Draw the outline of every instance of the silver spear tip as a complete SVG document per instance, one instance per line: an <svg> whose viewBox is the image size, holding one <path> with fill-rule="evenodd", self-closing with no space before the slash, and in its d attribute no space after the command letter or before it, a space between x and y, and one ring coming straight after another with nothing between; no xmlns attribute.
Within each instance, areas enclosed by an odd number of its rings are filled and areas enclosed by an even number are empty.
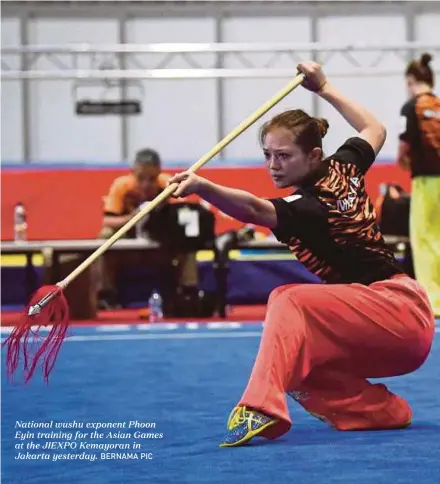
<svg viewBox="0 0 440 484"><path fill-rule="evenodd" d="M34 316L39 314L41 310L40 306L37 304L30 307L28 313L29 316Z"/></svg>

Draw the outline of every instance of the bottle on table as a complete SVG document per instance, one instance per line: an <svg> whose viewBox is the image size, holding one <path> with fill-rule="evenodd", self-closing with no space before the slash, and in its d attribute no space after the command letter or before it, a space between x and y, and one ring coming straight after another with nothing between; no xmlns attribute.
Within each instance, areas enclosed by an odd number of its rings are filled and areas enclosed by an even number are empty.
<svg viewBox="0 0 440 484"><path fill-rule="evenodd" d="M27 240L27 220L26 211L24 206L21 202L17 202L14 208L14 238L15 242L23 242Z"/></svg>
<svg viewBox="0 0 440 484"><path fill-rule="evenodd" d="M148 304L150 312L149 315L149 323L153 323L162 321L163 317L163 300L159 292L155 289L154 289L149 299Z"/></svg>

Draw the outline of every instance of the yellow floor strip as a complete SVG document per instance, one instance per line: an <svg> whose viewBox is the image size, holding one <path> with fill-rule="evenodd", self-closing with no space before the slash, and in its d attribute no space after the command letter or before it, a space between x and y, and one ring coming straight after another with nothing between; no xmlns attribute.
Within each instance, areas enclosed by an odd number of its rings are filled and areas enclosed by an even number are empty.
<svg viewBox="0 0 440 484"><path fill-rule="evenodd" d="M1 267L24 267L26 264L26 255L1 255ZM43 263L43 258L41 254L33 254L33 266L41 266Z"/></svg>
<svg viewBox="0 0 440 484"><path fill-rule="evenodd" d="M295 255L286 253L288 254L256 254L248 255L242 254L234 260L247 261L273 261L296 260Z"/></svg>
<svg viewBox="0 0 440 484"><path fill-rule="evenodd" d="M295 260L295 258L292 254L286 253L263 253L265 252L247 254L237 250L232 250L230 253L230 260L251 261L287 260ZM26 256L22 255L1 255L0 262L1 260L1 267L24 267L26 264ZM214 255L213 251L207 250L197 252L197 261L204 262L211 261L214 259ZM33 265L39 267L43 265L43 256L40 254L33 254Z"/></svg>

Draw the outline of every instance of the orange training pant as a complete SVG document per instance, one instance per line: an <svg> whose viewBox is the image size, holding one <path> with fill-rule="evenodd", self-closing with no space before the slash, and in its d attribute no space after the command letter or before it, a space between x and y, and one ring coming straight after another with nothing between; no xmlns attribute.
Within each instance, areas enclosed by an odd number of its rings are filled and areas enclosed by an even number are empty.
<svg viewBox="0 0 440 484"><path fill-rule="evenodd" d="M291 425L285 394L290 393L308 412L341 430L382 429L401 428L410 424L412 413L407 401L391 393L383 384L372 385L366 378L390 377L409 373L421 366L429 354L434 334L434 317L424 289L414 280L404 274L366 286L360 284L336 285L288 285L275 289L270 296L259 350L248 385L239 403L277 418L279 423L267 429L263 435L269 438L276 438L289 430Z"/></svg>

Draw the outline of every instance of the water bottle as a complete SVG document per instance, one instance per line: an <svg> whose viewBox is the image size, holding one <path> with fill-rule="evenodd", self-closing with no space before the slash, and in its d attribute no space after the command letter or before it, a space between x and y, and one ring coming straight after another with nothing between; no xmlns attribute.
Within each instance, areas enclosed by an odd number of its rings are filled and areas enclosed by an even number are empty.
<svg viewBox="0 0 440 484"><path fill-rule="evenodd" d="M14 212L14 238L15 242L23 242L27 240L27 224L26 213L24 205L20 201L15 205Z"/></svg>
<svg viewBox="0 0 440 484"><path fill-rule="evenodd" d="M148 304L150 312L149 319L150 323L158 322L163 319L163 300L161 296L158 291L154 289L149 299Z"/></svg>

